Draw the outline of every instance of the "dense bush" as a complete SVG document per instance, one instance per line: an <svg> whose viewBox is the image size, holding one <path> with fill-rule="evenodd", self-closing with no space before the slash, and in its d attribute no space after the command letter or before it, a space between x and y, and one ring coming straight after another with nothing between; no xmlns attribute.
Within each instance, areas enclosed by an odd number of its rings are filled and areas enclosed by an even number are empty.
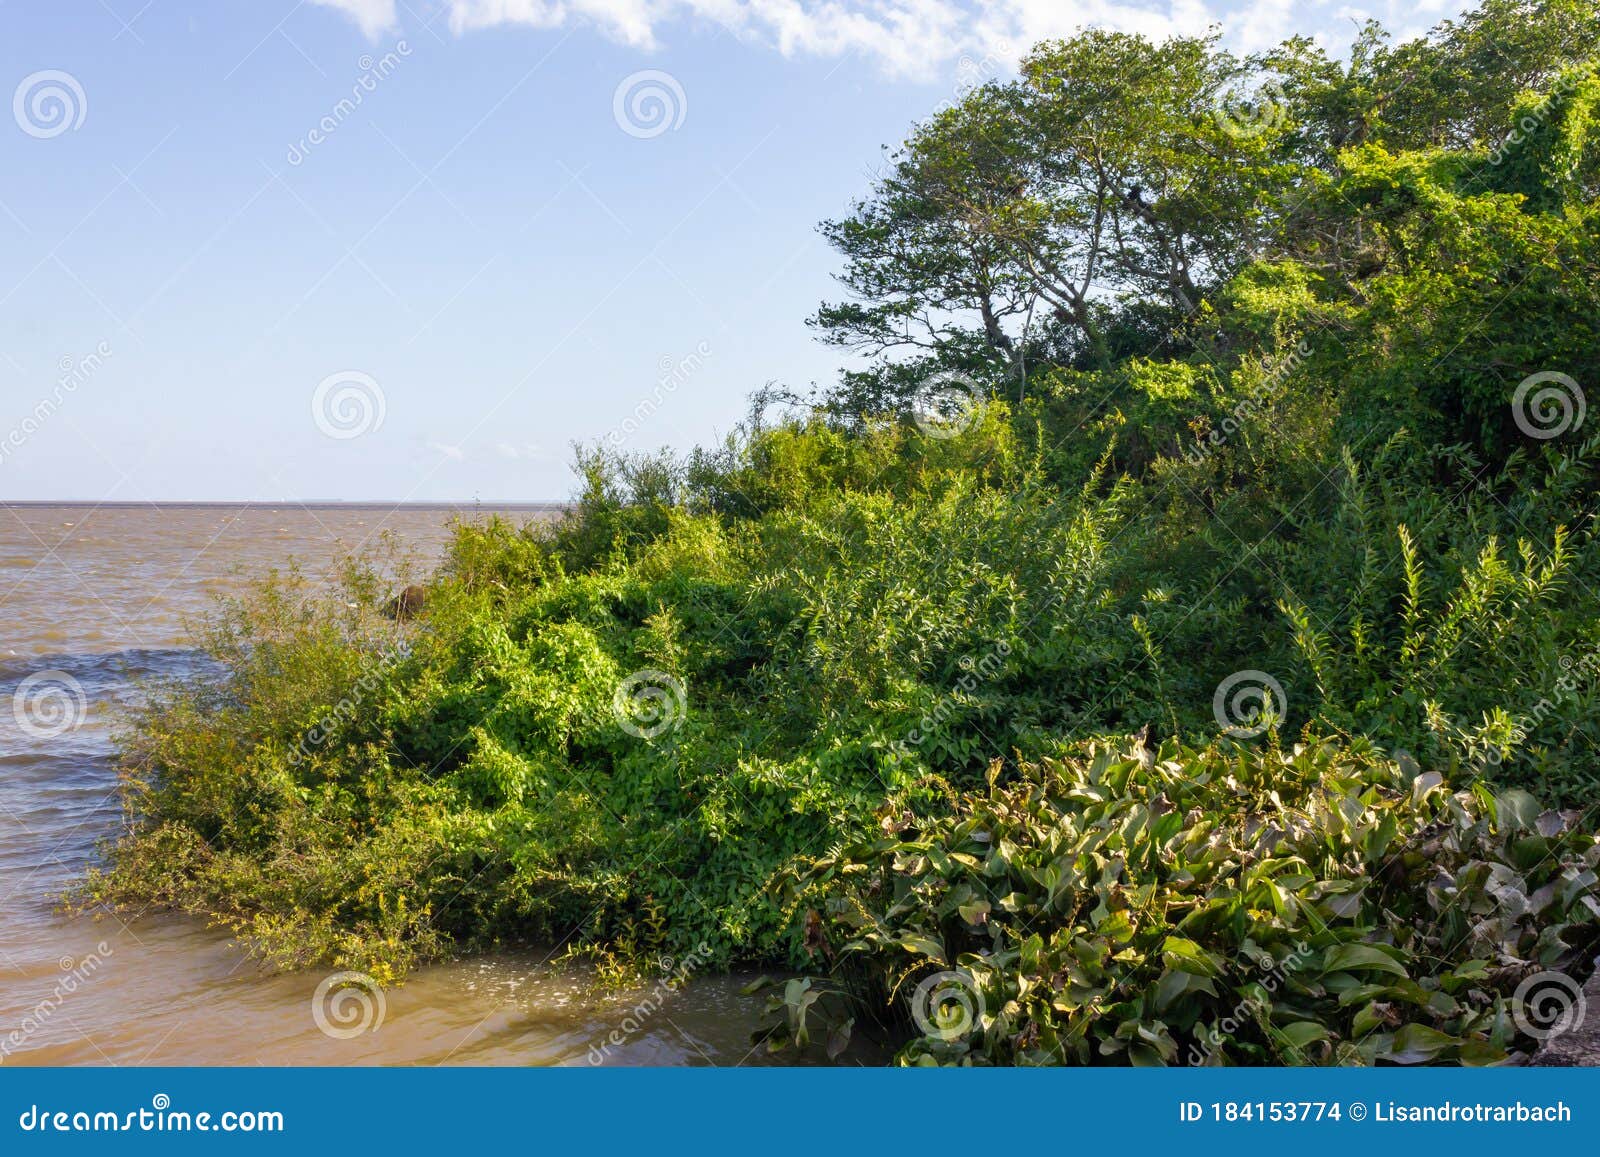
<svg viewBox="0 0 1600 1157"><path fill-rule="evenodd" d="M387 589L363 574L323 602L282 583L224 615L210 641L225 677L155 697L128 739L129 803L137 827L91 890L106 901L165 903L221 916L285 963L331 958L388 975L417 956L511 940L578 940L618 949L714 944L720 959L802 960L801 935L764 885L791 859L857 836L887 798L940 799L928 776L970 786L1006 753L1059 754L1083 736L1150 727L1156 734L1213 735L1216 685L1237 670L1279 673L1278 733L1364 734L1411 750L1458 781L1485 773L1571 803L1593 798L1594 665L1571 666L1594 629L1594 607L1572 597L1567 578L1593 568L1568 537L1509 555L1493 539L1505 516L1490 498L1454 503L1347 465L1339 489L1245 573L1212 525L1162 544L1187 513L1150 504L1159 480L1063 495L1022 450L1018 424L992 405L974 431L1005 465L985 483L964 459L877 484L858 445L855 490L814 457L838 435L794 426L756 434L738 456L791 491L785 503L755 520L697 513L693 497L663 511L656 535L605 547L606 563L577 566L562 541L596 527L463 526L419 618L396 624L382 614ZM938 449L903 430L872 450L889 472ZM647 908L665 922L659 945L639 940ZM665 728L650 731L651 689L662 694ZM1529 689L1508 688L1508 660Z"/></svg>
<svg viewBox="0 0 1600 1157"><path fill-rule="evenodd" d="M796 904L814 904L812 946L849 985L802 982L786 990L784 1034L797 1033L804 1021L855 1015L899 1022L902 1064L1254 1064L1493 1063L1533 1044L1540 1023L1516 996L1526 977L1587 962L1600 938L1599 842L1517 789L1498 795L1480 783L1452 793L1437 771L1324 742L1285 751L1224 745L1201 749L1096 746L1080 757L1024 765L1015 777L996 774L984 792L963 793L953 810L927 821L892 803L881 812L881 831L801 870L788 882Z"/></svg>

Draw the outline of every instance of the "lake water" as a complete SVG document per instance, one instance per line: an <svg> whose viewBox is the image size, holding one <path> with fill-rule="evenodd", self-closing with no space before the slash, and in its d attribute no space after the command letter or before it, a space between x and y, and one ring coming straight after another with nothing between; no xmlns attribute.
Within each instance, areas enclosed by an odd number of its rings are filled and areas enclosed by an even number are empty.
<svg viewBox="0 0 1600 1157"><path fill-rule="evenodd" d="M416 507L174 506L0 506L0 943L0 1064L741 1064L765 1059L749 1042L760 1002L738 992L746 977L698 977L640 1016L641 993L597 997L578 975L553 969L538 951L479 957L424 968L377 1001L348 988L340 1006L321 1005L334 1036L318 1028L315 998L327 971L269 974L217 932L194 920L155 913L97 917L60 914L57 900L121 825L111 728L139 679L206 672L205 659L188 646L186 627L217 597L242 588L249 576L299 560L308 574L322 574L337 556L371 546L386 532L425 561L439 557L452 518L478 512Z"/></svg>

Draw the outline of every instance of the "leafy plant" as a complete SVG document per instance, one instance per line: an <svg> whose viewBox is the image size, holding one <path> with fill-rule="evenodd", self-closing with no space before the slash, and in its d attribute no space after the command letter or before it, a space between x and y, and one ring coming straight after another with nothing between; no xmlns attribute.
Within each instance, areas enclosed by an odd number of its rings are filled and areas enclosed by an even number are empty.
<svg viewBox="0 0 1600 1157"><path fill-rule="evenodd" d="M1007 783L997 767L985 792L964 793L953 812L927 819L887 806L879 834L796 868L785 880L791 904L814 906L828 956L874 978L910 1028L898 1058L907 1064L1328 1064L1495 1063L1530 1045L1511 994L1521 979L1538 971L1585 965L1600 937L1596 837L1516 789L1498 795L1482 784L1451 792L1440 774L1366 750L1312 741L1288 751L1221 745L1204 749L1091 746L1078 757L1027 764ZM958 989L955 1019L937 1016L938 989L917 978L941 977ZM790 981L788 1007L826 991L825 984Z"/></svg>

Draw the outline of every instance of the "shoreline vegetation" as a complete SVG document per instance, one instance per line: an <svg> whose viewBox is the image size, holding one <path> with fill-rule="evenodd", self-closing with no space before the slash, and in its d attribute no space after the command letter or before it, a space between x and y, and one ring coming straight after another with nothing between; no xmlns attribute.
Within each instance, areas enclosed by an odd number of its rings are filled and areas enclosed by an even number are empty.
<svg viewBox="0 0 1600 1157"><path fill-rule="evenodd" d="M579 449L580 493L559 519L460 523L443 567L413 590L371 560L351 560L332 595L285 574L220 611L203 640L225 677L155 689L122 736L128 830L82 885L79 903L192 911L224 924L272 964L360 969L386 985L428 959L528 942L562 947L620 978L660 957L771 968L769 1047L839 1052L868 1035L906 1064L1488 1064L1519 1061L1556 1032L1600 943L1600 541L1600 443L1585 395L1600 386L1600 13L1578 0L1495 0L1401 45L1368 24L1345 61L1302 38L1242 60L1205 38L1164 41L1096 31L1034 47L1015 79L979 85L916 127L849 215L823 224L848 295L811 319L821 339L863 355L837 384L803 398L769 387L727 441L682 455Z"/></svg>

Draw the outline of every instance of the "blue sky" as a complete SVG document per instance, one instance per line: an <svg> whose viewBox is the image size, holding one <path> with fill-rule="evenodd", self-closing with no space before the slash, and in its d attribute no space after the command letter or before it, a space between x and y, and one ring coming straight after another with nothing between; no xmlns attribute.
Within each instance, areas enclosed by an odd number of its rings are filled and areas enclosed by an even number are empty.
<svg viewBox="0 0 1600 1157"><path fill-rule="evenodd" d="M741 417L750 391L770 380L801 388L835 375L841 355L815 343L803 320L833 289L834 260L814 229L864 191L884 147L964 83L1005 72L1029 42L1092 23L1162 35L1219 25L1234 48L1259 48L1293 31L1317 32L1338 48L1365 14L1411 34L1460 9L1460 3L1360 7L1261 0L1239 5L920 0L242 0L201 4L162 0L0 2L0 96L14 95L0 130L0 499L550 499L571 492L570 442L603 440L636 451L713 439Z"/></svg>

